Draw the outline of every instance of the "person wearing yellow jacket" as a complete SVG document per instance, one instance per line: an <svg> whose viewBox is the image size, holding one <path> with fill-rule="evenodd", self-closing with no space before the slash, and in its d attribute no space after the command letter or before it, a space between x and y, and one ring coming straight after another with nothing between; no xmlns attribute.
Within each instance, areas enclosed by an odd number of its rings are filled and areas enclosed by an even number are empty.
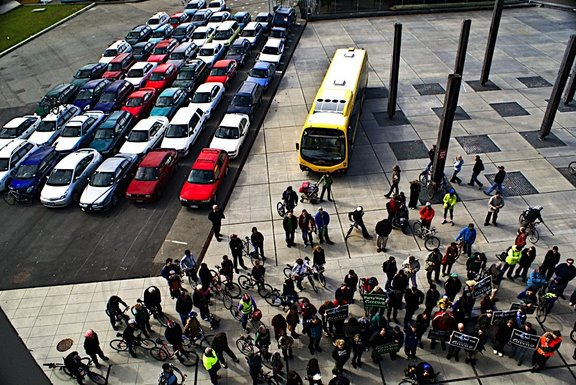
<svg viewBox="0 0 576 385"><path fill-rule="evenodd" d="M454 207L457 201L457 197L454 189L450 189L447 194L443 197L444 219L442 223L443 224L447 223L447 217L448 211L450 214L450 222L452 226L454 226L453 217L453 213Z"/></svg>
<svg viewBox="0 0 576 385"><path fill-rule="evenodd" d="M517 245L513 245L508 251L504 266L502 270L503 273L507 271L507 278L511 280L515 280L512 276L513 272L521 257L521 249Z"/></svg>
<svg viewBox="0 0 576 385"><path fill-rule="evenodd" d="M211 347L205 349L204 354L202 358L204 368L208 371L212 385L217 385L220 377L217 373L221 366L218 359L216 354Z"/></svg>

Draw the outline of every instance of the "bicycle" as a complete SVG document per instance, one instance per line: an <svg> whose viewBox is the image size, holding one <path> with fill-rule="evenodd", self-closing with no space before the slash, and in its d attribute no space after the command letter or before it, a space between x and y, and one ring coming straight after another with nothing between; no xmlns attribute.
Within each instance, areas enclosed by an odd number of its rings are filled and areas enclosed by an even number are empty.
<svg viewBox="0 0 576 385"><path fill-rule="evenodd" d="M207 347L211 347L212 341L215 335L211 334L206 334L201 328L199 335L193 338L183 333L183 338L182 345L186 351L191 351L196 348L199 348L203 352Z"/></svg>
<svg viewBox="0 0 576 385"><path fill-rule="evenodd" d="M545 293L542 291L538 291L538 304L536 310L536 317L538 321L542 324L545 322L548 315L551 311L555 303L558 298L556 294L552 293Z"/></svg>
<svg viewBox="0 0 576 385"><path fill-rule="evenodd" d="M257 285L257 290L259 295L263 298L271 294L273 290L272 286L266 283L260 283L254 279L251 273L245 274L240 274L238 278L238 283L240 287L246 290L252 289Z"/></svg>
<svg viewBox="0 0 576 385"><path fill-rule="evenodd" d="M290 296L282 295L279 289L273 289L272 293L269 296L265 297L265 301L270 305L274 307L278 307L282 306L284 309L296 303L301 299L307 298L306 297Z"/></svg>
<svg viewBox="0 0 576 385"><path fill-rule="evenodd" d="M263 365L270 369L272 368L272 364L268 357L272 355L267 351L268 349L259 348L254 345L254 339L249 335L241 335L236 341L236 347L243 355L248 356L255 352L260 355Z"/></svg>
<svg viewBox="0 0 576 385"><path fill-rule="evenodd" d="M127 307L121 311L114 314L115 321L118 323L124 323L127 327L130 317L124 313L128 312L129 307ZM105 312L108 317L110 317L110 313L108 309L106 309Z"/></svg>
<svg viewBox="0 0 576 385"><path fill-rule="evenodd" d="M287 211L293 211L297 205L297 203L293 206L295 207L289 208L286 204L284 200L278 202L276 207L277 209L278 214L282 217L283 217L286 215Z"/></svg>
<svg viewBox="0 0 576 385"><path fill-rule="evenodd" d="M269 371L265 372L262 370L259 374L259 380L266 384L271 385L278 385L278 383L276 379L274 377Z"/></svg>
<svg viewBox="0 0 576 385"><path fill-rule="evenodd" d="M536 225L541 222L533 222L526 225L526 232L527 238L532 244L536 244L538 242L539 238L539 233L537 229L536 230Z"/></svg>
<svg viewBox="0 0 576 385"><path fill-rule="evenodd" d="M146 338L142 338L141 333L135 336L134 346L136 347L140 346L145 350L150 350L158 345L151 339ZM128 350L128 345L124 339L120 338L121 339L114 339L110 341L109 346L113 349L119 352ZM116 336L118 337L122 337L122 333L117 333Z"/></svg>
<svg viewBox="0 0 576 385"><path fill-rule="evenodd" d="M182 373L177 367L172 364L168 364L172 369L172 374L173 372L175 376L180 376L181 378L181 382L177 381L174 385L183 385L187 377L187 374ZM166 379L165 378L163 379L161 373L159 380L158 379L158 384L162 384L166 383Z"/></svg>
<svg viewBox="0 0 576 385"><path fill-rule="evenodd" d="M442 196L448 189L449 184L448 180L444 174L442 177L442 179L439 185L435 182L431 180L431 174L432 174L431 170L423 170L419 175L419 180L422 187L428 187L428 197L433 198L439 192Z"/></svg>
<svg viewBox="0 0 576 385"><path fill-rule="evenodd" d="M430 229L422 225L421 219L413 224L412 228L414 235L424 240L424 245L427 250L431 251L436 248L439 248L440 244L440 239L436 236L437 232L436 228L432 227Z"/></svg>
<svg viewBox="0 0 576 385"><path fill-rule="evenodd" d="M311 268L310 270L306 272L302 278L302 280L306 277L307 277L310 284L315 293L319 292L318 291L313 278ZM283 269L283 272L286 278L290 278L292 277L292 273L293 265L287 264L287 267Z"/></svg>
<svg viewBox="0 0 576 385"><path fill-rule="evenodd" d="M246 236L243 242L244 247L243 250L243 257L245 258L249 258L253 266L255 265L255 261L261 261L260 257L258 253L254 248L249 236ZM263 257L262 261L263 262L267 259Z"/></svg>
<svg viewBox="0 0 576 385"><path fill-rule="evenodd" d="M17 191L19 190L10 189L4 193L3 198L6 203L10 205L14 205L31 206L33 202L33 198L32 195Z"/></svg>
<svg viewBox="0 0 576 385"><path fill-rule="evenodd" d="M571 161L568 166L568 170L571 175L576 175L576 161Z"/></svg>
<svg viewBox="0 0 576 385"><path fill-rule="evenodd" d="M254 330L258 330L259 327L264 325L260 318L256 317L254 313L256 312L254 310L249 317L248 320L251 325L254 329ZM234 306L229 309L232 316L235 320L240 321L241 321L243 313L235 306Z"/></svg>
<svg viewBox="0 0 576 385"><path fill-rule="evenodd" d="M158 308L155 306L150 308L146 307L144 302L140 299L137 299L137 303L140 303L145 310L155 319L159 322L161 326L166 327L168 326L168 322L169 318ZM134 308L132 308L131 311L133 315L137 315L134 313L136 313Z"/></svg>
<svg viewBox="0 0 576 385"><path fill-rule="evenodd" d="M89 378L93 382L97 384L101 384L103 385L107 384L106 378L100 374L91 371L89 368L92 362L89 357L84 357L80 359L80 360L85 367L81 367L79 368L83 377L85 376ZM76 376L71 373L68 369L65 364L57 363L45 363L42 365L52 369L57 368L72 378L76 379Z"/></svg>
<svg viewBox="0 0 576 385"><path fill-rule="evenodd" d="M232 281L228 281L228 278L220 273L221 266L215 264L215 269L211 269L210 272L212 276L211 286L216 295L221 295L219 294L223 292L227 294L233 298L240 298L241 294L242 294L240 286L236 283Z"/></svg>
<svg viewBox="0 0 576 385"><path fill-rule="evenodd" d="M190 367L197 365L197 356L192 354L188 355L184 348L182 351L178 350L174 350L173 345L169 345L166 341L161 338L157 338L155 341L158 345L149 350L151 356L159 361L165 361L169 359L177 358L183 366ZM171 346L172 352L169 351Z"/></svg>
<svg viewBox="0 0 576 385"><path fill-rule="evenodd" d="M194 268L184 268L182 271L183 276L186 276L189 283L192 288L196 287L197 283L198 285L198 280L193 278L193 274L192 273L194 270Z"/></svg>

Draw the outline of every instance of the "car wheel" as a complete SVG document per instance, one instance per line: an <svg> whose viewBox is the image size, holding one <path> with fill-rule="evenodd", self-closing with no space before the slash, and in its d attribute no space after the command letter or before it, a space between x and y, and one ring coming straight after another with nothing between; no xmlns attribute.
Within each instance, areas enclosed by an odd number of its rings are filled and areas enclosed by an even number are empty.
<svg viewBox="0 0 576 385"><path fill-rule="evenodd" d="M112 198L112 202L111 203L112 207L116 207L118 205L119 201L119 198L115 193Z"/></svg>
<svg viewBox="0 0 576 385"><path fill-rule="evenodd" d="M156 200L160 200L162 195L162 190L158 190L156 193Z"/></svg>
<svg viewBox="0 0 576 385"><path fill-rule="evenodd" d="M74 203L78 203L80 198L80 196L79 192L75 191L72 194L72 200Z"/></svg>

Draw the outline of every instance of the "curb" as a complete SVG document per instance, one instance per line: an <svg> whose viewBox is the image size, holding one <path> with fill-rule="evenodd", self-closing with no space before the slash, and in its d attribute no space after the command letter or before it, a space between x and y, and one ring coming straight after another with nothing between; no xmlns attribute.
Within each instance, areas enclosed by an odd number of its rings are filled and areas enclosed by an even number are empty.
<svg viewBox="0 0 576 385"><path fill-rule="evenodd" d="M0 58L17 49L38 37L48 32L66 22L79 15L96 6L96 3L90 3L90 4L78 11L74 13L54 24L44 29L15 45L1 52L0 53Z"/></svg>

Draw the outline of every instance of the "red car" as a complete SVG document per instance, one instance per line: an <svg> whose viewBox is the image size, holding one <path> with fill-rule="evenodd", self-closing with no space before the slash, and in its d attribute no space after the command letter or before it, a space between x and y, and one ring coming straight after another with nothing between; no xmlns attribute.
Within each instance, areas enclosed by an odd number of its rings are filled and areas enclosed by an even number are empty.
<svg viewBox="0 0 576 385"><path fill-rule="evenodd" d="M128 98L122 107L121 110L128 112L136 118L134 119L139 119L147 117L152 109L157 98L158 94L154 88L142 88L136 91L135 91L128 96Z"/></svg>
<svg viewBox="0 0 576 385"><path fill-rule="evenodd" d="M132 54L133 53L121 53L113 59L108 65L107 70L102 76L102 78L115 80L122 79L132 65L136 63L136 60Z"/></svg>
<svg viewBox="0 0 576 385"><path fill-rule="evenodd" d="M157 149L149 152L146 155L141 161L139 165L134 178L127 187L126 194L127 199L139 202L151 201L159 199L164 188L176 170L178 161L178 154L176 150L168 149Z"/></svg>
<svg viewBox="0 0 576 385"><path fill-rule="evenodd" d="M158 95L165 89L169 87L176 78L178 74L177 67L173 64L164 63L159 65L152 71L151 75L145 84L144 88L152 88L156 90Z"/></svg>
<svg viewBox="0 0 576 385"><path fill-rule="evenodd" d="M229 157L226 151L219 149L203 148L193 165L191 171L180 192L180 199L181 205L196 208L212 204L217 202L217 192L225 176L227 175L229 166Z"/></svg>
<svg viewBox="0 0 576 385"><path fill-rule="evenodd" d="M177 40L173 39L166 39L160 41L154 48L151 54L146 61L151 62L162 63L166 61L169 55L179 44Z"/></svg>
<svg viewBox="0 0 576 385"><path fill-rule="evenodd" d="M190 15L186 13L182 12L177 12L179 13L175 13L170 16L169 23L175 28L179 25L183 23L188 22L190 18Z"/></svg>
<svg viewBox="0 0 576 385"><path fill-rule="evenodd" d="M216 82L223 83L226 87L229 81L236 75L237 63L235 60L228 59L230 60L220 60L215 63L212 67L206 82Z"/></svg>

